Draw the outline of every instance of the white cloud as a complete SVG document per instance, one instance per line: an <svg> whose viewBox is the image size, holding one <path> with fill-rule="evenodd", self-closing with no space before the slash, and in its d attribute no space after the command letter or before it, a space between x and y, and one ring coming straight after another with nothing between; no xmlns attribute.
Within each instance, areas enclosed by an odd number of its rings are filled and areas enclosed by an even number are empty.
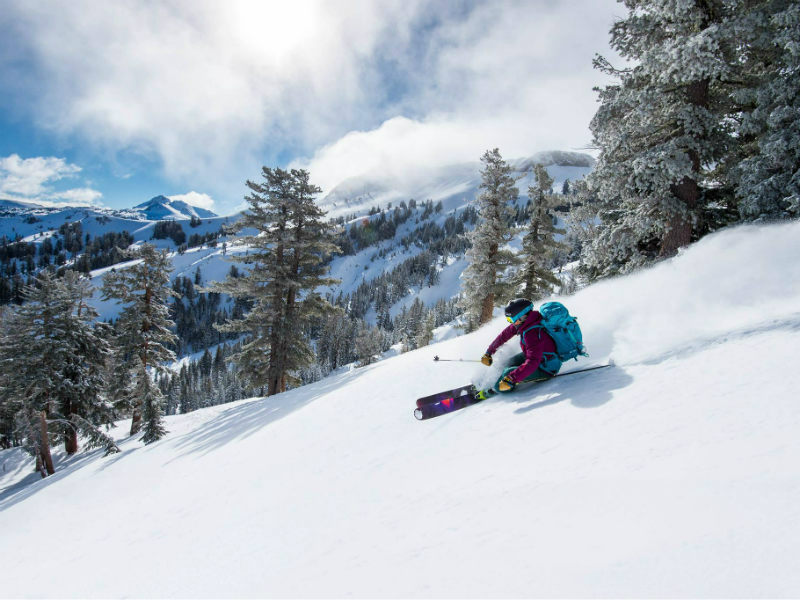
<svg viewBox="0 0 800 600"><path fill-rule="evenodd" d="M182 201L192 206L193 206L209 210L214 210L215 201L210 195L193 191L184 194L169 196L170 199L176 201Z"/></svg>
<svg viewBox="0 0 800 600"><path fill-rule="evenodd" d="M430 0L350 0L346 2L263 0L110 3L87 0L44 4L19 0L6 1L0 23L13 33L20 60L30 67L30 77L21 82L0 76L21 107L29 105L38 126L89 142L101 152L131 152L160 159L169 178L226 195L242 192L244 179L256 177L260 166L300 155L308 158L294 162L312 167L312 179L325 186L362 170L362 164L387 168L424 159L438 163L479 157L485 149L498 146L506 157L548 148L574 148L589 143L588 122L596 107L591 87L601 81L590 65L594 52L607 53L608 30L618 6L614 0L509 0L452 4Z"/></svg>
<svg viewBox="0 0 800 600"><path fill-rule="evenodd" d="M57 190L51 185L65 178L72 178L82 171L80 167L69 163L64 158L48 157L21 158L17 153L6 157L0 157L0 195L13 200L30 201L52 206L69 205L94 205L103 195L98 191L87 187Z"/></svg>
<svg viewBox="0 0 800 600"><path fill-rule="evenodd" d="M367 104L362 88L360 63L374 45L379 32L392 25L384 20L388 8L379 10L368 0L339 3L319 1L296 2L238 1L222 3L213 0L182 3L109 3L79 0L46 6L22 0L3 4L9 21L16 24L20 43L36 58L30 69L39 75L28 89L23 89L39 126L66 135L79 135L98 147L114 151L126 149L161 158L167 174L178 179L218 182L221 175L239 172L243 163L257 169L264 144L279 139L281 146L313 145L342 133L342 117L349 111L362 115L359 105Z"/></svg>
<svg viewBox="0 0 800 600"><path fill-rule="evenodd" d="M309 158L297 159L293 164L309 169L313 179L325 192L347 177L375 170L396 174L415 169L478 160L485 150L498 147L506 158L517 158L552 149L585 150L591 142L589 123L596 109L596 96L592 88L605 80L591 68L593 53L600 51L613 57L607 48L607 31L614 18L614 2L604 0L588 2L494 2L477 5L466 18L449 24L434 36L424 59L416 61L425 67L417 76L418 85L397 108L401 115L385 120L377 127L351 132L317 149Z"/></svg>
<svg viewBox="0 0 800 600"><path fill-rule="evenodd" d="M103 196L101 192L90 188L76 188L58 192L56 192L50 195L50 199L55 200L61 200L64 205L75 206L85 206L96 205L98 200Z"/></svg>
<svg viewBox="0 0 800 600"><path fill-rule="evenodd" d="M53 157L39 157L23 159L16 153L6 157L0 157L0 193L25 197L35 197L47 192L46 183L73 176L81 171L80 167L67 163L65 159Z"/></svg>

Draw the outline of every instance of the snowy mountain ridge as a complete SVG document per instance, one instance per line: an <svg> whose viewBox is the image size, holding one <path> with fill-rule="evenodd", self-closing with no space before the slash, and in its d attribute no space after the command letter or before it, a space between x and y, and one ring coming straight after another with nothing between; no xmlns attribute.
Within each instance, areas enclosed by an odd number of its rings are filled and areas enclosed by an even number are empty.
<svg viewBox="0 0 800 600"><path fill-rule="evenodd" d="M429 421L416 422L411 415L415 397L468 382L489 382L517 344L504 345L491 371L476 363L435 363L431 357L476 359L506 322L500 317L478 331L362 368L342 371L319 382L268 398L257 398L167 418L168 437L145 448L138 439L125 439L126 422L116 430L123 453L107 458L90 451L61 462L56 475L42 481L6 457L0 477L0 549L4 557L4 593L11 596L112 597L125 596L200 597L328 596L601 597L793 597L800 594L800 574L795 565L800 516L800 412L796 400L800 374L794 366L800 341L800 221L776 225L740 226L707 236L675 258L629 276L603 281L562 300L579 319L592 358L565 366L565 370L615 359L613 368L548 382ZM69 540L69 552L43 555L34 540ZM88 564L94 569L89 579L73 575ZM130 578L131 564L144 575Z"/></svg>
<svg viewBox="0 0 800 600"><path fill-rule="evenodd" d="M167 219L171 220L210 219L219 217L212 211L195 206L180 200L173 200L160 195L129 209L113 209L95 206L52 206L16 200L0 199L0 234L4 234L11 239L16 231L15 223L20 222L34 225L55 216L61 218L61 224L65 221L93 218L101 222L108 222L114 219L120 219L126 221L155 221Z"/></svg>
<svg viewBox="0 0 800 600"><path fill-rule="evenodd" d="M441 168L419 168L414 171L375 171L345 180L323 195L320 200L320 204L331 218L352 214L364 214L373 207L386 208L393 203L414 199L418 201L432 200L443 203L445 210L452 210L475 198L478 194L481 181L481 162L458 163ZM508 160L522 197L527 196L527 187L533 184L532 169L534 164L543 164L554 181L554 190L560 190L566 180L573 182L586 176L594 166L594 159L588 154L563 151L546 151L527 157Z"/></svg>
<svg viewBox="0 0 800 600"><path fill-rule="evenodd" d="M164 219L187 220L193 218L213 218L219 216L215 213L206 209L191 205L183 201L170 199L163 195L159 195L146 202L134 207L133 211L140 212L146 220L160 220Z"/></svg>

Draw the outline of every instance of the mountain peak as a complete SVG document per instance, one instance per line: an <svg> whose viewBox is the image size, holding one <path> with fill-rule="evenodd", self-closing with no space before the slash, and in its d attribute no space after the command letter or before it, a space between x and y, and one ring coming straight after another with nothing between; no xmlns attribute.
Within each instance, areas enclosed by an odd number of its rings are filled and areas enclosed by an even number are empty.
<svg viewBox="0 0 800 600"><path fill-rule="evenodd" d="M211 211L199 207L193 206L181 200L173 200L163 195L158 195L145 202L134 207L133 210L142 214L149 220L161 220L165 219L186 220L193 217L202 218L210 218L218 216Z"/></svg>

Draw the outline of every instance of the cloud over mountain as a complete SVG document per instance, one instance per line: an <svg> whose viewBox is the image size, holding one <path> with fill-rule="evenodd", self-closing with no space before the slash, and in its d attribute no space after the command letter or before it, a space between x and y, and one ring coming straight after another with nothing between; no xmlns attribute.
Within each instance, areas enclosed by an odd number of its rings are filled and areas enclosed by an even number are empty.
<svg viewBox="0 0 800 600"><path fill-rule="evenodd" d="M228 197L241 196L244 179L253 178L262 164L303 164L319 172L318 179L326 188L361 171L360 161L400 165L422 159L445 164L478 158L483 151L495 146L511 157L553 147L580 148L589 142L587 124L596 107L592 86L601 80L591 67L593 53L607 51L607 32L617 6L613 0L582 0L565 4L510 0L502 2L447 3L415 0L279 3L235 1L223 4L210 1L165 4L73 2L47 5L8 0L0 19L9 40L0 50L6 63L21 65L20 69L0 69L0 81L9 91L5 102L34 121L40 129L84 141L103 159L130 152L153 160L171 181Z"/></svg>

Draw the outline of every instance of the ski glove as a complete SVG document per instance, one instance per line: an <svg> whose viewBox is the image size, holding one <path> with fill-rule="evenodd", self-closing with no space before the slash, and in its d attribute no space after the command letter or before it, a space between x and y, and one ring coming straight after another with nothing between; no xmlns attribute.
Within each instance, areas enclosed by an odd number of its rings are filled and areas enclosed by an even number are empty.
<svg viewBox="0 0 800 600"><path fill-rule="evenodd" d="M503 377L499 383L498 388L501 392L505 392L513 390L515 388L516 384L508 375Z"/></svg>
<svg viewBox="0 0 800 600"><path fill-rule="evenodd" d="M490 354L486 353L481 357L481 361L484 365L489 366L491 366L493 361L492 357Z"/></svg>

